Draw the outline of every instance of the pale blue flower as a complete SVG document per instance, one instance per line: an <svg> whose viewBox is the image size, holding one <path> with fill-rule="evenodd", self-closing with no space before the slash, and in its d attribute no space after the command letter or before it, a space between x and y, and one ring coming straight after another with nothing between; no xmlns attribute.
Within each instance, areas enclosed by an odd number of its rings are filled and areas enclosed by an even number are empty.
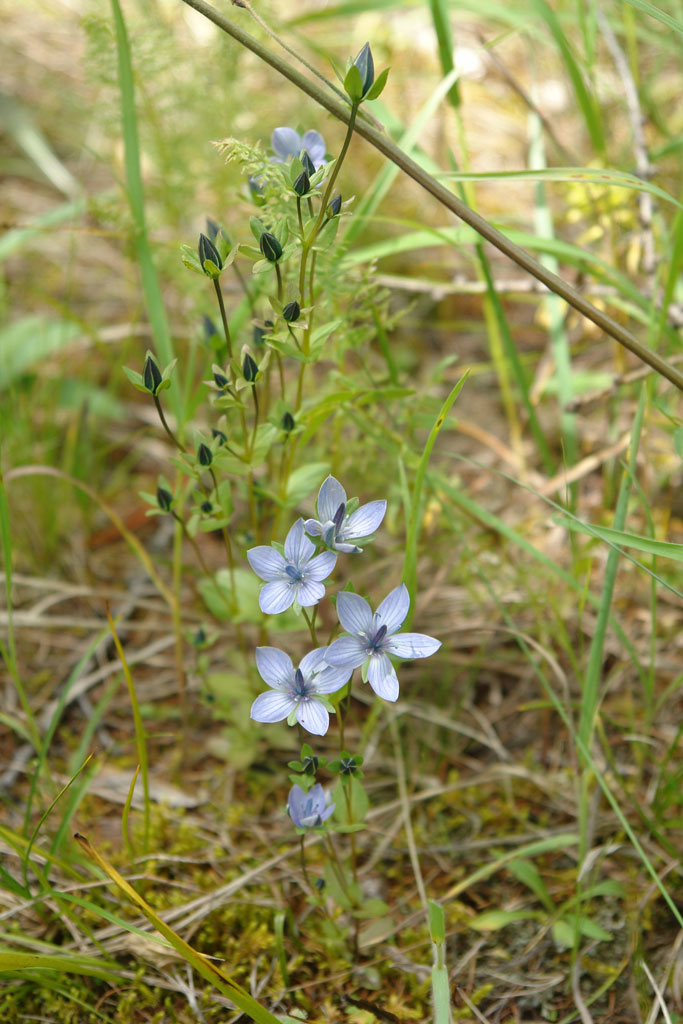
<svg viewBox="0 0 683 1024"><path fill-rule="evenodd" d="M276 162L285 162L294 157L300 157L302 151L306 151L316 171L325 161L326 149L325 142L321 134L314 130L309 130L302 136L292 128L286 127L278 127L273 132L271 139L271 146L276 155L273 159Z"/></svg>
<svg viewBox="0 0 683 1024"><path fill-rule="evenodd" d="M410 600L406 586L402 583L382 601L374 615L367 601L356 593L345 592L338 594L336 608L338 617L347 634L336 640L329 646L326 661L334 667L352 669L368 663L367 680L377 695L389 701L394 701L398 698L399 686L395 670L389 658L389 653L405 660L428 657L440 648L441 642L422 633L397 633L409 612Z"/></svg>
<svg viewBox="0 0 683 1024"><path fill-rule="evenodd" d="M287 811L293 822L298 828L320 827L324 822L335 811L336 803L329 803L329 795L325 794L322 785L318 783L312 787L308 793L296 783L290 791L287 806Z"/></svg>
<svg viewBox="0 0 683 1024"><path fill-rule="evenodd" d="M383 500L373 501L360 507L350 515L346 514L347 497L344 488L333 476L328 476L320 488L316 506L318 519L307 519L304 524L306 532L312 536L320 536L327 547L345 553L356 553L363 550L353 542L369 536L379 527L385 515L387 502Z"/></svg>
<svg viewBox="0 0 683 1024"><path fill-rule="evenodd" d="M296 671L289 656L281 650L271 647L256 647L256 660L259 673L263 680L273 689L258 696L252 705L250 716L253 720L264 723L279 722L286 718L291 726L296 721L309 732L316 735L325 735L329 726L329 704L323 695L336 692L348 682L353 669L329 667L325 659L327 648L319 648L306 654Z"/></svg>
<svg viewBox="0 0 683 1024"><path fill-rule="evenodd" d="M296 601L301 607L315 606L324 595L325 589L322 583L333 571L337 556L332 552L324 552L314 557L315 547L305 534L303 520L299 519L291 528L285 541L283 557L275 548L263 545L247 550L247 557L253 570L266 584L262 587L259 597L260 608L266 614L277 614L286 610Z"/></svg>

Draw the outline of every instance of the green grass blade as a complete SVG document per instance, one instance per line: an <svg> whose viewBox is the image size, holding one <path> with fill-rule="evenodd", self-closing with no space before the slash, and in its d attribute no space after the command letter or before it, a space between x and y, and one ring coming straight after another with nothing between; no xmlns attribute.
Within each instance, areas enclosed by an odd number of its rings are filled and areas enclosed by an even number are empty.
<svg viewBox="0 0 683 1024"><path fill-rule="evenodd" d="M122 128L125 153L126 180L129 204L135 227L134 241L140 268L145 302L157 352L161 363L165 366L174 359L173 344L168 325L158 277L152 256L146 225L144 189L142 181L133 71L128 36L119 0L111 0L117 47L119 83L121 102ZM182 405L180 389L172 384L169 393L174 412L180 424Z"/></svg>
<svg viewBox="0 0 683 1024"><path fill-rule="evenodd" d="M595 715L598 707L605 638L609 619L620 553L612 547L608 555L602 591L602 596L590 649L589 658L584 681L578 730L578 737L583 747L590 748ZM630 447L630 463L635 466L643 420L646 396L646 387L641 387L640 398L633 425ZM614 529L623 530L631 487L628 473L624 473L617 501L614 518Z"/></svg>
<svg viewBox="0 0 683 1024"><path fill-rule="evenodd" d="M464 385L468 375L468 370L454 386L443 405L430 432L418 465L412 494L410 516L408 525L402 578L410 594L410 611L405 625L408 629L412 618L417 588L417 568L418 546L421 529L421 514L422 496L426 472L431 454L438 435L446 420L447 415Z"/></svg>
<svg viewBox="0 0 683 1024"><path fill-rule="evenodd" d="M646 0L624 0L630 6L657 20L671 30L683 36L683 23L660 9Z"/></svg>
<svg viewBox="0 0 683 1024"><path fill-rule="evenodd" d="M149 853L151 830L151 808L149 782L149 771L146 738L146 733L131 673L110 612L107 607L107 616L117 653L121 662L129 693L134 721L139 768L142 778L144 807L143 811L144 819L144 852L145 858ZM137 774L137 770L129 794L129 801L132 800L133 789Z"/></svg>
<svg viewBox="0 0 683 1024"><path fill-rule="evenodd" d="M258 1024L281 1024L281 1022L255 999L240 985L205 957L190 946L172 929L167 925L135 890L91 845L86 838L77 834L75 838L88 857L112 880L121 893L135 905L190 966L231 1000L241 1011L249 1016Z"/></svg>
<svg viewBox="0 0 683 1024"><path fill-rule="evenodd" d="M0 466L0 540L2 548L6 598L7 604L7 646L3 645L0 649L10 675L13 680L22 709L26 717L26 723L31 735L31 742L37 751L40 746L40 734L20 674L17 661L16 644L13 621L13 600L12 543L9 510L1 464ZM0 448L0 459L2 453Z"/></svg>
<svg viewBox="0 0 683 1024"><path fill-rule="evenodd" d="M563 30L557 15L545 0L531 0L532 5L546 24L562 57L567 72L571 80L578 105L583 117L593 145L596 151L602 155L605 151L605 142L600 111L595 99L589 91L580 68L574 56L569 42Z"/></svg>

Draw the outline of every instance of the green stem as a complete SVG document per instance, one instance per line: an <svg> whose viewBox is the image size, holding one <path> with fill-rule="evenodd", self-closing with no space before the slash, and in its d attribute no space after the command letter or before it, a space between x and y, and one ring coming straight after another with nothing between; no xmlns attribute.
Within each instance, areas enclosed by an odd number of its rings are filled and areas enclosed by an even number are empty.
<svg viewBox="0 0 683 1024"><path fill-rule="evenodd" d="M218 302L228 350L228 356L231 361L232 359L232 352L231 337L225 308L220 283L218 278L214 278L213 282Z"/></svg>
<svg viewBox="0 0 683 1024"><path fill-rule="evenodd" d="M319 646L316 633L315 626L315 611L313 618L309 618L306 609L302 607L302 613L305 620L309 628L311 638L315 648Z"/></svg>
<svg viewBox="0 0 683 1024"><path fill-rule="evenodd" d="M156 393L153 398L161 423L167 434L173 443L181 453L185 453L186 449L177 438L169 426L166 420L158 395Z"/></svg>
<svg viewBox="0 0 683 1024"><path fill-rule="evenodd" d="M575 289L510 240L506 236L468 206L403 152L386 133L382 133L362 118L354 127L356 132L419 184L436 199L519 266L561 297L570 305L683 392L683 373L642 344L633 334L587 300ZM254 53L337 118L348 125L354 112L330 90L322 88L270 50L259 41L203 0L182 0L182 2L196 10L245 47Z"/></svg>

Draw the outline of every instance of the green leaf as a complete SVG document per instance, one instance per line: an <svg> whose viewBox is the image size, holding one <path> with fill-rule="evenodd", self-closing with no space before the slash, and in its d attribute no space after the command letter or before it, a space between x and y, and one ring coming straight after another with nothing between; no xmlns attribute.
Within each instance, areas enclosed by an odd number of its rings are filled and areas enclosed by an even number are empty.
<svg viewBox="0 0 683 1024"><path fill-rule="evenodd" d="M628 532L579 522L562 518L562 524L575 532L587 533L614 545L633 548L655 556L668 558L678 562L683 562L683 544L656 540L648 537L632 534Z"/></svg>
<svg viewBox="0 0 683 1024"><path fill-rule="evenodd" d="M333 790L333 799L336 804L334 815L334 820L343 826L361 825L369 808L369 799L361 782L353 776L340 778Z"/></svg>
<svg viewBox="0 0 683 1024"><path fill-rule="evenodd" d="M481 932L498 931L510 924L520 921L529 920L542 920L545 916L539 911L528 911L522 910L516 911L492 910L481 914L469 922L469 926L474 929Z"/></svg>
<svg viewBox="0 0 683 1024"><path fill-rule="evenodd" d="M390 68L385 68L379 75L365 97L366 101L374 100L380 96L386 85Z"/></svg>
<svg viewBox="0 0 683 1024"><path fill-rule="evenodd" d="M528 887L537 897L547 910L551 913L555 913L555 905L536 866L531 861L525 860L514 860L508 865L508 869L517 879Z"/></svg>
<svg viewBox="0 0 683 1024"><path fill-rule="evenodd" d="M363 920L367 920L385 917L389 912L389 908L385 902L378 898L371 898L363 902L362 906L354 912L354 917Z"/></svg>
<svg viewBox="0 0 683 1024"><path fill-rule="evenodd" d="M146 394L151 394L145 384L142 375L136 371L124 366L123 370L131 383L136 389Z"/></svg>
<svg viewBox="0 0 683 1024"><path fill-rule="evenodd" d="M442 943L445 939L445 917L443 908L440 904L433 900L429 900L428 906L430 935L433 943Z"/></svg>
<svg viewBox="0 0 683 1024"><path fill-rule="evenodd" d="M318 487L329 471L329 462L316 462L299 467L292 472L287 482L285 507L294 507Z"/></svg>
<svg viewBox="0 0 683 1024"><path fill-rule="evenodd" d="M79 336L82 332L77 324L60 320L52 320L39 316L28 316L9 324L0 330L0 390L5 389L24 374L38 368L41 361L57 353Z"/></svg>
<svg viewBox="0 0 683 1024"><path fill-rule="evenodd" d="M196 249L188 245L184 244L180 246L181 258L183 264L190 269L199 274L203 274L203 273Z"/></svg>
<svg viewBox="0 0 683 1024"><path fill-rule="evenodd" d="M358 67L352 63L344 79L343 88L353 103L359 103L363 96L363 81Z"/></svg>
<svg viewBox="0 0 683 1024"><path fill-rule="evenodd" d="M203 578L198 585L199 593L211 614L220 620L228 620L238 623L250 623L262 625L266 619L259 606L258 600L262 582L249 570L236 568L231 576L229 569L221 569L211 578ZM275 632L301 631L303 625L290 609L282 614L270 617L268 629ZM232 582L234 578L234 606L233 597Z"/></svg>

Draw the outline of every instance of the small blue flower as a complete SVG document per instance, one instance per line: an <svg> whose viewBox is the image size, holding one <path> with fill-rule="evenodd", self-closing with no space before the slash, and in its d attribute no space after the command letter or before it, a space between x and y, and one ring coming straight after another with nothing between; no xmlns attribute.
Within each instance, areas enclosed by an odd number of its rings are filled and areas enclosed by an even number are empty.
<svg viewBox="0 0 683 1024"><path fill-rule="evenodd" d="M290 791L287 806L287 811L293 822L299 828L320 827L335 810L336 803L328 803L329 797L325 794L322 785L318 783L307 793L300 786L295 784Z"/></svg>
<svg viewBox="0 0 683 1024"><path fill-rule="evenodd" d="M283 163L294 157L300 157L302 151L306 151L316 171L325 162L326 148L324 139L320 133L314 130L309 130L302 136L292 128L286 127L278 127L273 132L271 139L271 146L276 155L272 160Z"/></svg>
<svg viewBox="0 0 683 1024"><path fill-rule="evenodd" d="M303 520L299 519L290 530L284 544L285 558L273 547L261 545L247 551L247 557L254 572L267 583L260 590L259 605L264 614L279 614L296 602L303 607L315 606L324 595L325 589L322 583L333 571L337 556L332 552L324 552L314 557L315 546L305 535Z"/></svg>
<svg viewBox="0 0 683 1024"><path fill-rule="evenodd" d="M385 514L387 502L383 500L374 501L360 507L350 515L346 514L347 495L344 489L334 477L328 476L320 488L316 506L318 519L309 519L304 522L304 528L310 536L320 536L327 547L345 553L357 553L363 550L353 542L369 536L380 526Z"/></svg>
<svg viewBox="0 0 683 1024"><path fill-rule="evenodd" d="M275 723L287 718L291 726L296 721L309 732L316 735L325 735L329 727L329 705L322 695L336 692L347 683L352 673L351 669L332 668L326 663L325 656L327 648L319 648L306 654L296 671L289 656L281 650L271 647L256 647L256 660L259 673L263 680L273 689L258 696L252 705L250 716L253 720L264 723Z"/></svg>
<svg viewBox="0 0 683 1024"><path fill-rule="evenodd" d="M326 661L334 667L352 669L368 663L367 680L377 695L389 701L396 701L399 691L398 678L388 655L392 654L400 658L411 659L428 657L440 648L441 642L422 633L397 633L408 613L410 600L406 586L402 583L382 601L374 615L368 602L359 595L349 592L340 593L337 597L336 611L342 626L348 634L334 641L327 650Z"/></svg>

